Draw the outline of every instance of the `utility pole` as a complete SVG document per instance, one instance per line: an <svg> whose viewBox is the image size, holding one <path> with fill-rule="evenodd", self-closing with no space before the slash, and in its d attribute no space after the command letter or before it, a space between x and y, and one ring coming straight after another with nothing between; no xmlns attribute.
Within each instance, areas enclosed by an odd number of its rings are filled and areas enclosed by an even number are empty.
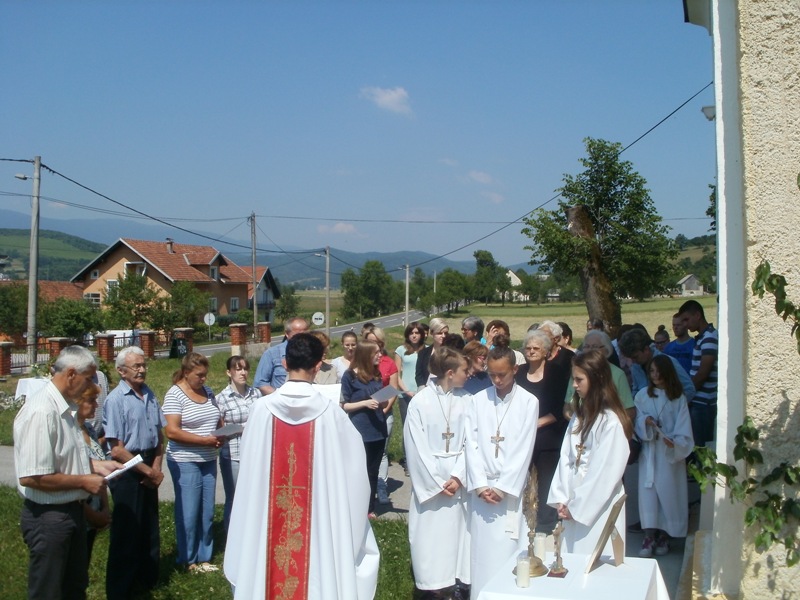
<svg viewBox="0 0 800 600"><path fill-rule="evenodd" d="M410 282L409 273L410 267L407 263L405 266L405 319L404 324L406 327L410 324L409 321L409 294Z"/></svg>
<svg viewBox="0 0 800 600"><path fill-rule="evenodd" d="M38 341L37 318L38 290L38 273L40 198L41 156L35 156L34 163L33 189L29 256L28 299L27 340L29 365L31 369L37 362ZM17 178L23 180L30 179L26 175L17 174Z"/></svg>
<svg viewBox="0 0 800 600"><path fill-rule="evenodd" d="M330 247L327 245L325 249L326 253L326 297L325 310L326 330L326 334L330 340L330 292L331 294L330 285Z"/></svg>
<svg viewBox="0 0 800 600"><path fill-rule="evenodd" d="M257 284L258 286L256 259L256 217L254 212L252 212L248 220L249 220L251 227L251 261L252 271L253 293L253 335L255 338L257 329L258 317L258 293Z"/></svg>

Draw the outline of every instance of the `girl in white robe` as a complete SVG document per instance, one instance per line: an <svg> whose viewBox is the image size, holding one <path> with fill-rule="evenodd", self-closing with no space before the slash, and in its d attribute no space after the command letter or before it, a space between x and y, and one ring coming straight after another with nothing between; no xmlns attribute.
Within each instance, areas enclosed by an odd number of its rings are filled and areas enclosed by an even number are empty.
<svg viewBox="0 0 800 600"><path fill-rule="evenodd" d="M472 397L461 390L468 376L467 360L460 352L444 346L432 353L429 365L430 373L435 376L412 398L407 412L404 430L404 440L407 464L412 484L412 492L409 510L408 529L414 578L417 588L424 591L438 591L455 586L465 586L470 583L469 564L469 540L467 529L466 493L463 488L466 474L464 451L466 432L466 416Z"/></svg>
<svg viewBox="0 0 800 600"><path fill-rule="evenodd" d="M574 393L573 400L574 413L562 444L558 468L552 481L547 503L557 509L559 518L563 520L563 550L570 553L591 554L597 544L614 505L625 493L622 480L629 454L629 441L632 431L632 424L619 399L605 354L599 351L590 351L576 355L573 361L572 372ZM623 505L614 525L621 536L625 536L625 509ZM612 553L610 540L604 549L605 554Z"/></svg>
<svg viewBox="0 0 800 600"><path fill-rule="evenodd" d="M694 445L690 415L680 382L671 360L665 355L654 356L649 366L649 386L639 391L635 398L637 413L634 430L642 441L642 450L639 460L639 515L645 535L639 556L666 555L669 551L669 537L683 537L687 536L688 514L688 499L686 466L685 459L692 452Z"/></svg>

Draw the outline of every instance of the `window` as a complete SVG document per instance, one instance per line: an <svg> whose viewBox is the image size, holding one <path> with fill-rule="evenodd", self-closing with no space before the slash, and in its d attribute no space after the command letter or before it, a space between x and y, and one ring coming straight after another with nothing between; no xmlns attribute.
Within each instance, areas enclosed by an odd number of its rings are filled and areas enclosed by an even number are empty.
<svg viewBox="0 0 800 600"><path fill-rule="evenodd" d="M210 268L210 272L209 274L211 279L216 280L218 279L218 267L216 266L211 266Z"/></svg>
<svg viewBox="0 0 800 600"><path fill-rule="evenodd" d="M232 297L230 301L230 309L232 313L238 312L239 308L239 298L237 297Z"/></svg>
<svg viewBox="0 0 800 600"><path fill-rule="evenodd" d="M97 269L93 270L92 269L90 276L92 280L97 280L99 277L99 270Z"/></svg>
<svg viewBox="0 0 800 600"><path fill-rule="evenodd" d="M106 285L107 283L107 291L111 292L110 291L114 288L118 288L118 281L116 280L107 280Z"/></svg>
<svg viewBox="0 0 800 600"><path fill-rule="evenodd" d="M85 300L86 301L93 306L99 307L101 303L101 293L87 293L83 295Z"/></svg>
<svg viewBox="0 0 800 600"><path fill-rule="evenodd" d="M211 297L209 300L210 312L216 313L218 308L218 304L217 299L216 297Z"/></svg>

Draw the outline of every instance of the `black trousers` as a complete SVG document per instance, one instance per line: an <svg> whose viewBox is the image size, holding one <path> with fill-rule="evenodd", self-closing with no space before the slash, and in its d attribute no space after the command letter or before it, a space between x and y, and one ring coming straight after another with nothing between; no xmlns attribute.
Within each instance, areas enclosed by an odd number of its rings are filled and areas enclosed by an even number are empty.
<svg viewBox="0 0 800 600"><path fill-rule="evenodd" d="M366 454L366 464L370 487L370 493L369 512L374 512L376 503L377 483L380 464L386 443L386 439L370 442L364 442Z"/></svg>
<svg viewBox="0 0 800 600"><path fill-rule="evenodd" d="M159 575L160 547L159 515L158 506L158 491L142 484L143 475L132 469L111 481L109 485L114 502L109 545L106 579L106 595L109 600L132 597L136 584L146 589L151 589L157 584ZM153 454L142 453L146 463L151 466L154 458Z"/></svg>
<svg viewBox="0 0 800 600"><path fill-rule="evenodd" d="M88 559L86 529L83 501L56 505L44 505L25 500L21 513L21 527L23 538L29 549L28 592L28 599L59 600L85 599L88 582Z"/></svg>

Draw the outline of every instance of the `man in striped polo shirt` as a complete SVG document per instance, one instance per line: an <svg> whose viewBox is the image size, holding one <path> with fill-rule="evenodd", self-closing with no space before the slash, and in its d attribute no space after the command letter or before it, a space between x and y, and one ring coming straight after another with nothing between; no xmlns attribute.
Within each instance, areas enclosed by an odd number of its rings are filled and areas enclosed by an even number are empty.
<svg viewBox="0 0 800 600"><path fill-rule="evenodd" d="M705 446L706 442L714 440L717 410L718 331L706 320L702 305L693 299L682 304L678 314L685 318L690 331L697 332L692 359L692 366L690 374L697 390L694 398L689 405L695 446Z"/></svg>

